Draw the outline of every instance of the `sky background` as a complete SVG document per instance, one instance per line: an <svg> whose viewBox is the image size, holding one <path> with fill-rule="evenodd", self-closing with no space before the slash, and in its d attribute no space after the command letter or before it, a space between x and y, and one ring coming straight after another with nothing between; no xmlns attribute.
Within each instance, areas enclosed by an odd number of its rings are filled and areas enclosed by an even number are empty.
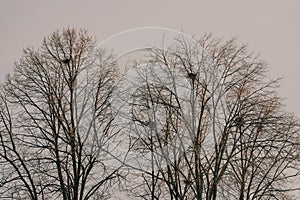
<svg viewBox="0 0 300 200"><path fill-rule="evenodd" d="M300 0L218 0L205 1L147 0L125 0L94 1L88 0L84 1L64 0L39 1L29 0L24 1L10 0L0 0L0 82L3 82L6 74L12 72L14 64L22 55L22 49L30 46L39 47L43 38L55 30L70 26L87 29L90 35L95 36L100 43L111 36L130 29L145 27L159 27L182 31L186 34L199 36L210 32L217 36L226 39L237 37L239 42L248 44L251 50L261 54L261 58L267 62L269 70L268 77L284 77L278 90L280 96L284 98L288 110L293 112L300 116L300 95L299 91L300 81ZM122 48L129 44L121 41L118 45ZM135 43L133 39L128 43Z"/></svg>
<svg viewBox="0 0 300 200"><path fill-rule="evenodd" d="M4 80L5 75L13 70L14 62L21 57L23 48L30 46L38 47L41 43L42 39L53 31L68 26L88 29L90 35L95 36L100 42L115 34L134 28L145 27L159 27L182 31L188 35L194 35L199 36L210 32L217 36L226 39L237 37L240 43L247 43L251 49L261 54L261 58L268 63L270 78L279 77L284 78L278 91L280 96L286 99L287 109L296 113L300 117L300 95L298 91L300 84L299 74L300 61L299 57L300 49L300 0L253 0L199 1L153 0L149 1L139 0L118 1L114 0L104 1L94 1L88 0L84 1L64 0L40 1L28 0L24 1L10 0L1 0L0 5L0 28L1 32L0 43L0 82ZM120 43L119 48L127 44Z"/></svg>

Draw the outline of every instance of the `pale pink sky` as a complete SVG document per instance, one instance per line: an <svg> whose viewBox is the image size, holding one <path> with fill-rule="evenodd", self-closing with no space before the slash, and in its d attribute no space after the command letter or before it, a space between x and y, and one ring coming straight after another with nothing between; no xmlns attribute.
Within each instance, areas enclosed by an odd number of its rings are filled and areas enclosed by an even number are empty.
<svg viewBox="0 0 300 200"><path fill-rule="evenodd" d="M223 37L229 39L234 36L238 38L241 43L247 43L252 51L261 52L261 56L269 65L269 77L283 76L284 78L278 91L280 96L286 99L287 108L300 116L300 38L300 0L294 0L219 0L209 1L199 0L195 1L171 0L126 0L91 1L57 0L46 1L34 0L19 1L15 0L1 0L0 5L0 81L3 82L5 75L13 70L13 63L21 57L23 48L30 46L38 47L41 43L42 39L53 31L66 26L73 26L87 29L91 35L96 36L99 42L103 41L110 36L129 29L141 27L160 27L183 31L189 35L201 35L210 31L216 36Z"/></svg>
<svg viewBox="0 0 300 200"><path fill-rule="evenodd" d="M141 0L119 1L114 0L106 1L76 1L70 0L62 1L58 0L50 1L26 0L28 1L3 0L0 4L0 25L1 29L0 46L0 80L3 81L5 74L12 71L14 62L20 58L23 48L30 46L38 46L44 37L48 35L54 30L67 26L75 26L79 28L85 28L101 42L110 36L119 32L133 28L154 26L183 31L189 35L199 35L209 32L226 39L236 36L241 43L248 43L251 49L261 53L261 57L269 63L270 77L283 76L282 86L279 90L281 96L287 99L288 109L300 114L300 96L298 89L300 84L299 73L300 61L299 57L300 49L300 0L263 0L253 0L249 1L239 0L215 1L178 1L174 0L156 1L145 1Z"/></svg>

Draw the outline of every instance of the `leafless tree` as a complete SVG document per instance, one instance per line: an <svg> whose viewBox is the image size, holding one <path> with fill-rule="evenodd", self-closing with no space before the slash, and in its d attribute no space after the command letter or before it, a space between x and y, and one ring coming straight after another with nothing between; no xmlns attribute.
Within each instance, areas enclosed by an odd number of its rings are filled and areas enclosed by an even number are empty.
<svg viewBox="0 0 300 200"><path fill-rule="evenodd" d="M118 167L107 164L111 158L107 152L114 148L116 137L120 129L115 122L115 113L111 106L111 96L114 90L118 74L114 57L110 54L95 48L95 39L87 35L86 31L82 30L77 31L73 28L66 28L61 31L54 32L43 41L41 48L37 49L29 48L25 49L22 57L15 67L14 73L9 76L1 88L0 117L0 166L1 171L0 188L0 198L25 199L70 199L74 200L81 199L106 199L109 195L110 185L118 175Z"/></svg>
<svg viewBox="0 0 300 200"><path fill-rule="evenodd" d="M214 199L290 199L289 192L300 189L289 184L299 175L299 123L295 116L285 111L281 100L277 95L278 80L266 80L266 65L256 56L248 52L246 45L238 46L235 40L223 42L208 35L197 41L192 43L180 38L175 45L169 48L151 48L149 57L143 63L135 62L129 78L126 83L118 81L118 71L114 57L109 53L95 48L95 40L82 30L77 31L71 27L55 32L45 39L38 51L31 48L24 50L23 56L16 65L14 72L0 88L0 164L1 168L0 191L0 198L9 199L105 199L109 198L112 185L115 181L126 189L130 189L132 195L144 199ZM120 182L120 165L128 170L125 178L129 182ZM118 148L127 155L118 155Z"/></svg>
<svg viewBox="0 0 300 200"><path fill-rule="evenodd" d="M277 95L278 80L266 80L266 65L258 57L248 51L245 45L237 45L235 39L225 42L207 35L197 42L190 43L180 38L172 48L153 48L148 58L144 63L136 63L133 67L137 78L135 88L130 105L131 109L132 132L130 137L133 151L140 155L135 166L136 174L134 191L134 195L144 199L214 199L290 199L289 192L300 189L289 184L299 175L299 123L295 116L285 111L281 100Z"/></svg>

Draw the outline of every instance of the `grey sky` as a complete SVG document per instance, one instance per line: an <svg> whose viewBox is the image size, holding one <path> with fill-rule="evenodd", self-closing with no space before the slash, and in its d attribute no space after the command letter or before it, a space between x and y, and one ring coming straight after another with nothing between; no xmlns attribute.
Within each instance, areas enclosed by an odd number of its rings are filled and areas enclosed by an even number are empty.
<svg viewBox="0 0 300 200"><path fill-rule="evenodd" d="M153 26L181 30L190 35L200 35L204 33L211 32L218 36L228 39L234 36L238 37L240 42L249 44L251 50L261 53L261 57L269 64L270 77L284 76L281 86L279 90L281 96L285 98L288 109L300 114L300 96L298 89L300 81L298 78L300 70L300 59L298 59L300 50L300 1L296 0L256 0L246 1L242 0L212 1L180 1L168 0L160 1L156 0L148 1L141 0L119 1L114 0L106 1L80 1L66 0L40 1L29 0L25 1L7 0L2 0L0 4L0 25L1 29L0 46L0 80L3 81L5 74L12 71L14 61L19 59L24 47L40 45L42 39L54 30L67 26L74 26L87 29L91 35L95 36L101 41L116 33L133 28L148 26Z"/></svg>
<svg viewBox="0 0 300 200"><path fill-rule="evenodd" d="M1 0L0 5L0 81L4 80L5 74L13 71L13 63L19 59L22 54L22 49L29 46L38 47L44 37L49 35L53 31L66 26L73 26L87 29L91 35L96 36L99 42L116 33L133 28L154 26L183 31L189 35L200 35L211 32L216 36L227 38L236 37L242 43L247 43L252 51L261 52L261 56L269 65L269 77L283 76L284 78L278 91L280 96L284 98L289 110L293 111L300 116L300 95L299 91L300 81L299 77L300 71L300 0L243 0L209 1L199 0L195 1L159 0L130 0L124 1L108 0L94 1L54 0L50 1L28 0L24 1L10 0Z"/></svg>

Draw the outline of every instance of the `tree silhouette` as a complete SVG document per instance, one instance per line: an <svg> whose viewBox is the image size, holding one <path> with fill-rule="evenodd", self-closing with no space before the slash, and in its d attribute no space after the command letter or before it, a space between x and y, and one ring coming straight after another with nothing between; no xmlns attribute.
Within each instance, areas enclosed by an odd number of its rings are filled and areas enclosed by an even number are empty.
<svg viewBox="0 0 300 200"><path fill-rule="evenodd" d="M180 37L170 48L153 48L147 50L149 54L142 62L134 62L128 76L121 80L114 56L106 51L95 48L95 40L83 30L76 31L73 27L54 32L45 39L39 49L26 48L20 61L16 63L14 72L10 75L0 89L0 199L61 199L72 200L103 199L116 198L112 195L113 189L118 189L140 199L172 199L176 200L199 199L213 200L220 199L291 199L291 192L300 188L292 185L294 178L299 177L299 122L293 114L285 111L281 100L277 95L278 80L266 80L266 65L256 55L249 53L245 45L238 45L235 40L223 41L208 35L197 41L189 42Z"/></svg>
<svg viewBox="0 0 300 200"><path fill-rule="evenodd" d="M293 115L285 111L280 99L277 95L275 90L278 85L278 80L266 80L266 65L256 56L247 52L247 47L237 45L235 40L223 42L208 35L196 42L190 43L183 39L178 39L175 45L167 49L154 48L150 51L147 59L135 64L134 68L138 77L135 86L135 93L132 97L131 110L131 119L134 125L132 143L135 151L143 156L143 164L135 168L138 177L131 182L135 184L139 187L133 187L133 195L146 199L247 199L290 199L289 192L300 189L289 184L294 178L299 176L299 123ZM154 125L146 126L150 121Z"/></svg>
<svg viewBox="0 0 300 200"><path fill-rule="evenodd" d="M26 199L53 199L57 198L70 199L103 199L108 197L111 181L118 176L118 167L112 168L107 163L110 158L107 153L113 147L118 128L114 120L116 114L111 107L111 95L114 90L118 76L115 59L109 54L104 51L95 49L95 40L83 30L77 31L73 28L67 28L60 31L53 32L49 37L45 38L40 48L36 50L29 48L25 49L22 57L15 67L14 73L8 77L1 89L0 120L0 163L1 167L0 194L1 198Z"/></svg>

